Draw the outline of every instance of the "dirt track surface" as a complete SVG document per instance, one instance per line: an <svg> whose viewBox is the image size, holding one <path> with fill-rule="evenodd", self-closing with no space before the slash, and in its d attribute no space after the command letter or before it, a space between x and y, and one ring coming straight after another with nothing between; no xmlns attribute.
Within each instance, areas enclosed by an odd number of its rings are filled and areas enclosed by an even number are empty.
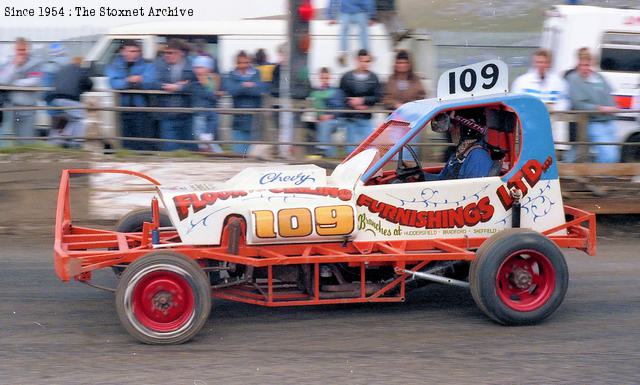
<svg viewBox="0 0 640 385"><path fill-rule="evenodd" d="M37 243L1 236L0 303L0 384L184 384L203 385L226 384L390 384L446 383L461 384L639 384L640 377L640 240L628 236L600 238L599 257L590 257L578 252L566 252L571 276L570 287L564 304L553 317L541 325L529 327L503 327L490 322L476 307L466 289L433 285L410 294L406 303L271 309L216 300L209 322L195 340L180 346L148 346L137 343L120 326L111 294L76 283L62 283L54 276L50 239L40 239ZM99 276L102 283L113 283L110 273Z"/></svg>

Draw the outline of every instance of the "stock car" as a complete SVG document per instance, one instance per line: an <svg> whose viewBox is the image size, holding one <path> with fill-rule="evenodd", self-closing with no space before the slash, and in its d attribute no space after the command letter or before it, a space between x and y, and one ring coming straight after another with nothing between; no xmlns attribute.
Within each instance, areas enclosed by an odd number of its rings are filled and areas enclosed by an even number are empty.
<svg viewBox="0 0 640 385"><path fill-rule="evenodd" d="M63 170L58 199L54 249L56 274L64 281L73 279L92 285L92 271L112 268L119 279L115 292L116 310L125 329L139 341L151 344L175 344L191 340L208 320L213 298L273 307L368 302L403 302L407 291L431 282L467 287L479 309L495 322L506 325L538 324L555 312L562 302L568 286L568 269L560 248L575 248L594 256L596 245L595 215L563 204L549 118L545 105L534 97L506 93L504 63L493 61L456 69L442 75L437 98L407 103L396 110L331 173L315 165L291 165L248 168L223 183L186 186L163 186L150 176L127 170ZM437 115L479 110L484 116L485 144L495 165L488 176L467 179L425 180L424 173L437 173L442 167L424 167L411 146ZM73 225L69 200L71 174L104 172L130 174L157 186L149 209L133 211L122 218L113 231Z"/></svg>

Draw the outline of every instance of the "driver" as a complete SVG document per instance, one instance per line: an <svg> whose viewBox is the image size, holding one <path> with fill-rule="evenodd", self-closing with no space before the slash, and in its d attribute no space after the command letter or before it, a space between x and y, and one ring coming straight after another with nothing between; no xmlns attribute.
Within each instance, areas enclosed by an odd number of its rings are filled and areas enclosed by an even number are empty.
<svg viewBox="0 0 640 385"><path fill-rule="evenodd" d="M436 180L459 179L487 177L491 171L494 162L485 146L483 141L487 128L478 123L482 117L482 110L471 111L470 117L456 116L455 111L448 113L442 113L436 116L431 123L433 131L443 133L449 131L454 142L458 143L455 150L451 155L443 168L439 174L433 174L425 173L425 180Z"/></svg>

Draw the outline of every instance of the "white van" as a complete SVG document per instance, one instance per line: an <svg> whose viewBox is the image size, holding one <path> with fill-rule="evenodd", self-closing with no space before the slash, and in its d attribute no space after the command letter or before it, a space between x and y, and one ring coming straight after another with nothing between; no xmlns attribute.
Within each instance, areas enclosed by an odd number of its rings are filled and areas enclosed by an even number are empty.
<svg viewBox="0 0 640 385"><path fill-rule="evenodd" d="M567 71L575 67L577 63L577 51L582 47L588 47L597 57L601 72L613 88L613 95L618 107L625 109L640 109L640 9L607 8L591 6L558 5L547 10L542 39L542 47L549 49L553 55L553 70L562 75ZM638 121L638 114L621 115L619 124L620 130L619 141L624 142L640 142L640 125ZM640 161L640 147L623 147L623 161Z"/></svg>
<svg viewBox="0 0 640 385"><path fill-rule="evenodd" d="M287 22L283 20L236 20L232 21L169 21L135 24L113 28L104 35L89 52L85 59L91 65L94 76L94 92L85 96L102 106L112 106L114 102L104 70L114 59L124 39L134 39L142 44L144 58L151 61L155 59L158 46L172 38L180 38L190 42L202 38L207 44L207 51L217 60L221 73L229 72L234 68L236 55L241 49L252 55L260 48L265 49L270 61L274 62L278 60L277 47L287 41ZM312 85L320 68L329 67L336 83L343 72L353 69L353 60L345 67L341 67L336 60L339 50L339 25L331 25L325 20L313 20L310 27L312 36L311 49L309 55L309 71ZM384 82L393 69L394 47L383 25L378 23L369 28L370 50L374 59L371 68ZM403 42L404 48L409 48L414 54L415 69L419 73L428 89L434 90L434 79L437 75L435 67L435 53L431 39L427 36L421 35ZM116 134L114 114L105 112L101 116L103 133ZM358 44L355 28L353 27L349 45L354 53Z"/></svg>

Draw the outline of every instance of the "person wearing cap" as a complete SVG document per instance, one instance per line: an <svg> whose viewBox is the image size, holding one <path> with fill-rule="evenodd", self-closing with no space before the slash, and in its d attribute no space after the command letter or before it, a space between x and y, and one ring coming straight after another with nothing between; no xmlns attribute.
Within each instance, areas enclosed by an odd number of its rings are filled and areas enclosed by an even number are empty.
<svg viewBox="0 0 640 385"><path fill-rule="evenodd" d="M481 108L464 111L461 111L457 118L455 112L438 114L431 123L432 131L443 133L449 131L454 141L458 143L455 150L448 159L440 173L436 174L425 173L425 180L443 180L488 177L495 163L485 145L484 140L486 129L483 125L484 114Z"/></svg>
<svg viewBox="0 0 640 385"><path fill-rule="evenodd" d="M161 107L190 108L192 103L191 88L196 81L191 62L187 56L188 48L184 41L177 39L170 39L163 53L162 59L156 62L156 88L168 92L157 98ZM160 120L160 138L176 140L194 140L193 127L193 114L178 112L162 113ZM164 151L172 151L181 149L188 150L197 150L197 145L189 143L169 142L162 142L160 148Z"/></svg>
<svg viewBox="0 0 640 385"><path fill-rule="evenodd" d="M192 86L192 91L193 107L198 108L213 108L217 107L220 88L220 77L217 73L213 72L214 64L214 60L209 56L197 56L192 63L194 73L197 79ZM195 137L200 140L206 141L217 140L219 139L217 132L218 126L218 114L212 111L194 113L194 124L193 128ZM202 150L210 152L223 152L218 144L202 144L198 146Z"/></svg>
<svg viewBox="0 0 640 385"><path fill-rule="evenodd" d="M116 90L147 90L153 88L155 77L154 67L143 58L140 44L133 40L128 40L123 43L119 53L111 64L107 67L106 72L111 87ZM124 111L119 113L120 121L121 136L137 138L153 138L155 134L147 112L128 112ZM149 105L148 97L142 94L122 93L119 97L119 105L125 107L145 107ZM122 140L122 146L127 149L136 150L156 150L153 142Z"/></svg>
<svg viewBox="0 0 640 385"><path fill-rule="evenodd" d="M15 42L15 54L0 70L0 85L20 87L36 87L41 85L42 75L41 63L34 56L30 54L30 45L27 39L21 38L17 38ZM35 118L36 112L32 110L30 111L13 111L12 128L15 135L19 137L33 137L35 134ZM8 93L8 101L10 106L21 107L35 106L38 101L38 93L31 91L12 91ZM26 144L26 141L17 141L17 144Z"/></svg>

